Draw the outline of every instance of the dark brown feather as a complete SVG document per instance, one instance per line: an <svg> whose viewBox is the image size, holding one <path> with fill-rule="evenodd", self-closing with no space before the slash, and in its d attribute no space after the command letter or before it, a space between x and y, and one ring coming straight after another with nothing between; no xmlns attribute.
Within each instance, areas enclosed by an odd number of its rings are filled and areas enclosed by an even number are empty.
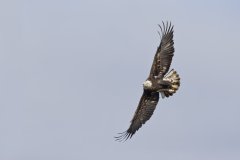
<svg viewBox="0 0 240 160"><path fill-rule="evenodd" d="M166 26L163 22L163 27L159 26L161 30L161 41L159 46L156 52L151 69L149 77L153 78L155 76L159 76L157 77L162 78L168 71L170 67L174 53L174 49L173 32L173 26L167 22Z"/></svg>
<svg viewBox="0 0 240 160"><path fill-rule="evenodd" d="M115 137L117 141L124 141L132 137L139 128L148 120L149 120L153 113L155 109L159 99L159 94L158 92L154 92L144 91L134 115L133 119L131 120L131 124L127 131L120 133L121 135L117 137Z"/></svg>

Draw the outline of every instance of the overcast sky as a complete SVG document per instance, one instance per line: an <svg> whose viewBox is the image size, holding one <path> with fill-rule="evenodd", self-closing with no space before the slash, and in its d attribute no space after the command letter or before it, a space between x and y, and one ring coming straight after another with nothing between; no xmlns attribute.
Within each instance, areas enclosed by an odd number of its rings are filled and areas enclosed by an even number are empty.
<svg viewBox="0 0 240 160"><path fill-rule="evenodd" d="M240 160L240 103L239 99L240 65L240 9L240 1L234 0L191 1L165 0L123 0L119 1L107 0L43 0L39 1L23 0L2 0L0 6L0 160L91 160L100 159L114 160L133 159L144 160L148 159L171 160ZM181 77L181 86L179 91L172 97L160 100L152 118L134 135L132 139L124 143L115 142L113 137L128 128L142 93L142 84L148 75L156 49L159 45L158 24L168 20L174 25L175 54L171 68L176 69Z"/></svg>

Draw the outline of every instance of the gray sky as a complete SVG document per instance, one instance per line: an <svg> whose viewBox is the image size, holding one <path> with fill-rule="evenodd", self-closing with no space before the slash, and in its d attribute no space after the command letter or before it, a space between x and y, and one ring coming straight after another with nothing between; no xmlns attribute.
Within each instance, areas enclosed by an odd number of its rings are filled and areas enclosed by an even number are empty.
<svg viewBox="0 0 240 160"><path fill-rule="evenodd" d="M240 2L236 0L225 1L221 0L206 1L180 1L174 0L166 1L126 0L116 1L104 0L100 1L86 0L45 0L37 1L25 0L19 1L9 0L0 2L0 132L0 160L58 160L129 159L202 160L240 160L240 116L239 87L240 76L239 72L240 46L239 42L240 32ZM171 66L178 71L182 80L180 89L173 97L166 99L161 99L153 116L130 141L123 143L115 142L113 137L127 129L142 93L142 83L148 76L154 54L159 43L158 28L157 24L169 19L174 25L175 55Z"/></svg>

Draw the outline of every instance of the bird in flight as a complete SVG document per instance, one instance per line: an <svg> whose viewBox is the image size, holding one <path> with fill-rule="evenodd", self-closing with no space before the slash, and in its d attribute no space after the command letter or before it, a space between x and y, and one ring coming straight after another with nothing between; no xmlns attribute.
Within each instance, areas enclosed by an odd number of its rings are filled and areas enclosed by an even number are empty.
<svg viewBox="0 0 240 160"><path fill-rule="evenodd" d="M160 93L162 98L172 96L178 89L180 85L180 78L177 72L173 69L169 71L170 66L172 61L172 58L174 54L173 27L171 23L166 23L162 22L162 26L159 25L161 32L162 33L158 32L161 38L161 41L159 46L157 49L150 72L149 76L143 84L143 93L130 125L128 129L125 132L119 133L119 136L115 137L117 141L125 141L133 136L139 128L141 128L143 124L150 119L156 107L159 100Z"/></svg>

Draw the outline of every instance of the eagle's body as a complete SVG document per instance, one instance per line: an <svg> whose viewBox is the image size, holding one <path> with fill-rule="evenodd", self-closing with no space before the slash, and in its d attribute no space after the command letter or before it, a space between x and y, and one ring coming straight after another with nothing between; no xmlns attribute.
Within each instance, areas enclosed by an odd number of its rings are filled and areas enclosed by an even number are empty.
<svg viewBox="0 0 240 160"><path fill-rule="evenodd" d="M141 98L132 120L130 126L126 132L120 133L121 135L115 138L120 141L125 140L132 137L139 128L148 120L149 120L153 113L159 100L159 92L163 98L171 96L177 91L180 85L180 78L176 71L172 69L169 73L168 73L172 60L174 53L173 30L173 26L167 23L166 26L163 22L163 28L159 25L161 32L162 37L161 42L159 46L155 55L149 76L143 84L143 94Z"/></svg>

